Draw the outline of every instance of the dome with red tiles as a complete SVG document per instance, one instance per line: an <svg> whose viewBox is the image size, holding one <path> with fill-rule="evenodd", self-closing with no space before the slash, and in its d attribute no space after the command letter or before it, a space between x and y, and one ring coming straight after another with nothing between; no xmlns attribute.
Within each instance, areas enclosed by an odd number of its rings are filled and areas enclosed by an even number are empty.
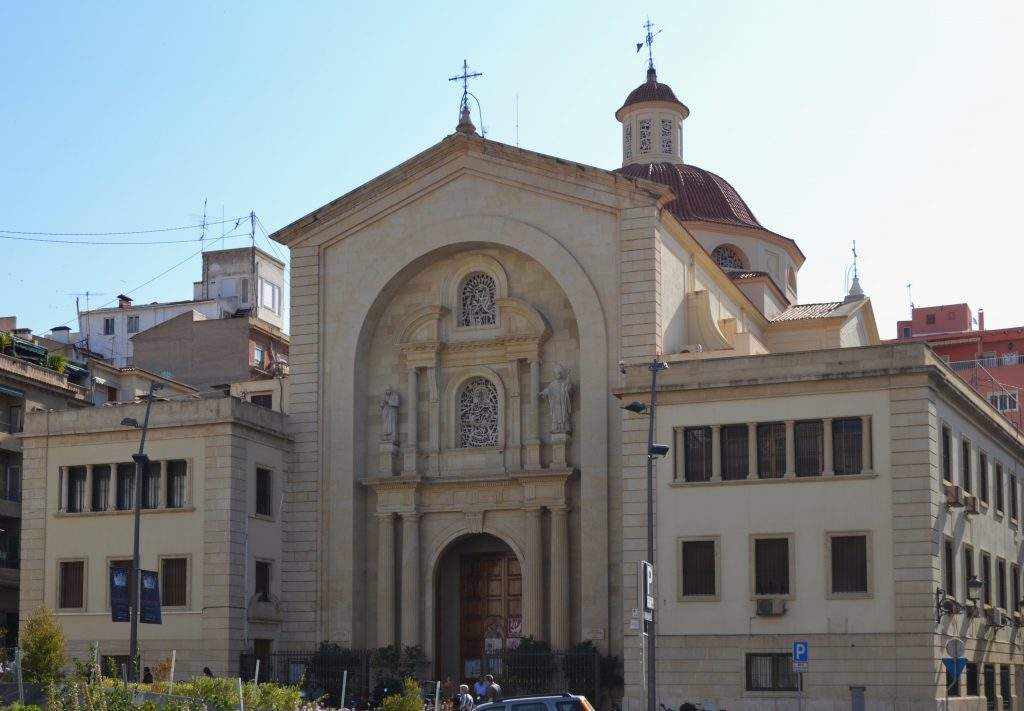
<svg viewBox="0 0 1024 711"><path fill-rule="evenodd" d="M653 181L669 187L676 197L665 206L670 212L682 221L703 221L764 229L740 195L728 182L714 173L692 165L666 162L634 163L618 168L615 172L630 178L639 178Z"/></svg>
<svg viewBox="0 0 1024 711"><path fill-rule="evenodd" d="M683 114L683 119L689 114L689 110L676 96L670 86L657 81L656 71L652 68L647 71L647 81L636 88L628 95L624 103L616 113L617 118L620 112L632 105L647 102L667 102L677 105Z"/></svg>

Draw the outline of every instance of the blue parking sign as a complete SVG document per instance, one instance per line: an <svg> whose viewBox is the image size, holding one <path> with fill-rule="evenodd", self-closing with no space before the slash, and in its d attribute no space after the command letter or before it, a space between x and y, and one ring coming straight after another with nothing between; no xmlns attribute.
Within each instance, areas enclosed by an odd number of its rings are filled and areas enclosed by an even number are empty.
<svg viewBox="0 0 1024 711"><path fill-rule="evenodd" d="M792 659L794 663L801 664L806 664L809 660L809 646L807 641L794 641L792 647Z"/></svg>

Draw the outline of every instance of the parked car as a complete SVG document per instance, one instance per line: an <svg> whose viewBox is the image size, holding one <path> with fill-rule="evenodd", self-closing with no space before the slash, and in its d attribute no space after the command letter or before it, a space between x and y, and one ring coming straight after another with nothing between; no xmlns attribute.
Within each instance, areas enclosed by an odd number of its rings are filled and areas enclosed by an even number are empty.
<svg viewBox="0 0 1024 711"><path fill-rule="evenodd" d="M595 711L593 707L584 695L562 694L560 695L552 695L506 698L501 701L482 704L475 706L474 711Z"/></svg>

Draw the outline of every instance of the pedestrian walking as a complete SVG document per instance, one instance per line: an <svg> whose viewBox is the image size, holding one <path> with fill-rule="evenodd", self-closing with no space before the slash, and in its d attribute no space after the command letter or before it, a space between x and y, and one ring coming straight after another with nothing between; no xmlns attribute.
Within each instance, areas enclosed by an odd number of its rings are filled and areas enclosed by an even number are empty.
<svg viewBox="0 0 1024 711"><path fill-rule="evenodd" d="M485 678L487 685L487 689L485 693L486 699L489 702L498 702L502 701L502 694L501 687L495 681L492 675L488 674Z"/></svg>
<svg viewBox="0 0 1024 711"><path fill-rule="evenodd" d="M489 685L485 679L481 676L474 684L473 692L474 698L477 703L485 702Z"/></svg>
<svg viewBox="0 0 1024 711"><path fill-rule="evenodd" d="M459 688L459 693L456 699L456 707L457 711L471 711L474 707L474 701L472 696L469 692L469 686L463 683Z"/></svg>

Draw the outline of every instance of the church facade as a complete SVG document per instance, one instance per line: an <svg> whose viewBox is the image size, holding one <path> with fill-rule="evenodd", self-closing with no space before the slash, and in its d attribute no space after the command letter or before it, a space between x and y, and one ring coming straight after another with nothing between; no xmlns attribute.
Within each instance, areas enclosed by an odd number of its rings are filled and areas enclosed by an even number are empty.
<svg viewBox="0 0 1024 711"><path fill-rule="evenodd" d="M470 677L481 670L487 653L515 647L525 635L548 641L557 650L588 639L605 652L623 655L633 599L634 532L644 530L637 482L623 478L624 465L642 464L645 455L623 454L638 435L625 425L616 392L627 381L622 369L667 353L697 359L877 343L870 302L859 293L833 304L798 306L797 276L805 257L794 241L762 227L737 192L719 176L683 162L683 124L690 112L652 70L616 113L622 127L623 166L615 171L585 166L480 138L464 110L457 132L406 162L272 235L290 248L292 260L291 415L295 455L286 496L282 588L284 646L326 638L359 648L397 643L422 646L437 677Z"/></svg>

